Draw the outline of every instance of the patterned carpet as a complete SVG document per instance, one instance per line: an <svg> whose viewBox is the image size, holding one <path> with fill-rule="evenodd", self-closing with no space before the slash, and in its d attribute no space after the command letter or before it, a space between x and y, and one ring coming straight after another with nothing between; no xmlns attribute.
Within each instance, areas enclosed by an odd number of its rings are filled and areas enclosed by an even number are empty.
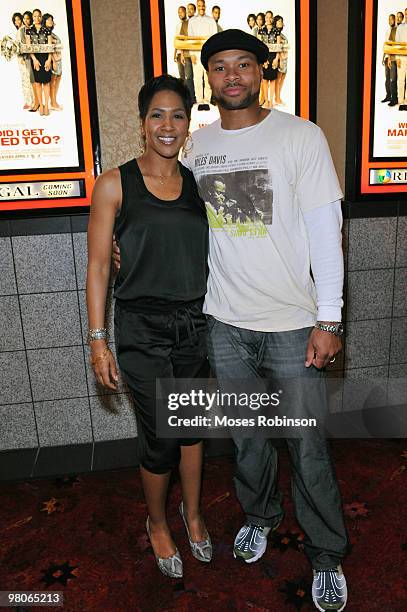
<svg viewBox="0 0 407 612"><path fill-rule="evenodd" d="M232 487L233 462L230 457L211 458L206 461L203 500L204 515L215 546L213 563L207 565L199 563L190 554L183 525L177 511L180 495L179 481L174 480L169 497L169 516L174 536L184 560L185 576L183 581L171 580L161 575L156 567L144 527L146 511L137 469L0 484L0 590L60 590L64 592L64 612L92 611L123 612L234 610L251 612L313 610L310 595L311 571L302 549L302 533L295 521L290 497L289 462L284 447L280 451L280 484L285 496L286 517L260 562L249 566L233 559L231 549L234 536L242 521L242 515ZM352 549L344 564L349 593L348 611L406 612L407 608L407 446L404 440L335 440L332 447ZM41 610L39 607L20 607L19 610Z"/></svg>

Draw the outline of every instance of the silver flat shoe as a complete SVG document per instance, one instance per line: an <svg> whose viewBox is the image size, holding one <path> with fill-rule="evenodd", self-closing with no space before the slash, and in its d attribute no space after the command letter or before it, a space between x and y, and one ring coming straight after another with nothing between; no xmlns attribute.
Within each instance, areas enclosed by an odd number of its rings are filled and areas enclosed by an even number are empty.
<svg viewBox="0 0 407 612"><path fill-rule="evenodd" d="M162 558L158 556L154 553L157 565L161 572L165 575L172 578L183 578L183 565L181 557L177 547L175 554L167 558ZM151 543L151 534L149 524L149 517L147 517L146 524L146 529Z"/></svg>
<svg viewBox="0 0 407 612"><path fill-rule="evenodd" d="M187 522L184 514L183 503L182 501L179 507L179 511L183 520L187 533L192 554L198 560L204 562L210 562L212 558L213 549L211 541L209 534L205 540L199 542L195 542L191 539Z"/></svg>

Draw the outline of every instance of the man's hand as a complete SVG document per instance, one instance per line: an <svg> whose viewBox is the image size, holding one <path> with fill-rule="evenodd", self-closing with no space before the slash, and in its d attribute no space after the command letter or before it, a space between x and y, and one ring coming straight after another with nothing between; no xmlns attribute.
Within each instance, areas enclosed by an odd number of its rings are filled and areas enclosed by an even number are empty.
<svg viewBox="0 0 407 612"><path fill-rule="evenodd" d="M401 60L399 59L396 60L397 68L401 68Z"/></svg>
<svg viewBox="0 0 407 612"><path fill-rule="evenodd" d="M309 367L313 364L317 369L321 369L327 365L342 349L342 342L340 338L332 333L314 328L311 333L308 341L306 355L305 367Z"/></svg>
<svg viewBox="0 0 407 612"><path fill-rule="evenodd" d="M194 64L198 63L197 62L197 60L196 56L191 54L191 62Z"/></svg>
<svg viewBox="0 0 407 612"><path fill-rule="evenodd" d="M182 50L180 56L180 60L183 66L184 64L185 66L186 61L185 63L185 57L183 52Z"/></svg>
<svg viewBox="0 0 407 612"><path fill-rule="evenodd" d="M120 269L120 250L118 245L115 239L115 236L113 236L112 255L113 264L115 272L117 273Z"/></svg>

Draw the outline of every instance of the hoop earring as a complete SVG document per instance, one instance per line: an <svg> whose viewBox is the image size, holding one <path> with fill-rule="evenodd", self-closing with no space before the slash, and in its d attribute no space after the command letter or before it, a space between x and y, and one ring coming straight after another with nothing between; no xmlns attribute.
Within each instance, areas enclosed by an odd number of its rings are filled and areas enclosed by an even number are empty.
<svg viewBox="0 0 407 612"><path fill-rule="evenodd" d="M182 152L185 157L192 151L193 147L193 142L192 137L190 132L189 131L186 139L182 147Z"/></svg>
<svg viewBox="0 0 407 612"><path fill-rule="evenodd" d="M145 141L143 137L140 137L139 140L138 146L139 150L139 154L142 156L145 152Z"/></svg>
<svg viewBox="0 0 407 612"><path fill-rule="evenodd" d="M139 139L138 141L139 155L143 156L146 150L146 137L145 135L143 123L141 119L139 121Z"/></svg>

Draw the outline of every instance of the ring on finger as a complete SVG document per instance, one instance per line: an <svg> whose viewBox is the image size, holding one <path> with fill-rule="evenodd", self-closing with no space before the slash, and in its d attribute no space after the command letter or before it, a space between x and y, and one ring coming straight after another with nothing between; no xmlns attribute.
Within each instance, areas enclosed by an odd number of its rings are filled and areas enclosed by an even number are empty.
<svg viewBox="0 0 407 612"><path fill-rule="evenodd" d="M329 363L334 363L336 359L335 355L330 361L329 359Z"/></svg>

